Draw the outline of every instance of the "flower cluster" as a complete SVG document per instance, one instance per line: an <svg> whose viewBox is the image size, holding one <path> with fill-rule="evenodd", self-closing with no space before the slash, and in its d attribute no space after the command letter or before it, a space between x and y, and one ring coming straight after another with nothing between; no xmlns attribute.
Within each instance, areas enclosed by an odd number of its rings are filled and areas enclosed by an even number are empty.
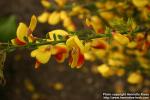
<svg viewBox="0 0 150 100"><path fill-rule="evenodd" d="M84 51L84 47L82 42L76 35L70 36L67 31L61 30L53 30L48 33L49 37L48 39L43 39L45 43L46 42L53 42L57 40L58 41L60 40L59 37L67 38L66 43L58 43L55 45L49 44L37 46L37 49L33 50L31 53L31 57L35 57L36 59L35 69L36 68L38 68L40 64L44 64L48 62L52 55L53 55L58 62L64 62L64 61L68 56L69 58L69 64L72 68L77 67L75 68L80 68L81 66L84 62L84 57L83 55ZM29 43L39 43L38 38L33 36L33 34L32 33L36 26L37 20L35 16L33 15L31 19L31 21L29 27L27 27L24 23L20 23L17 29L17 37L14 39L12 39L12 44L15 45L27 45Z"/></svg>
<svg viewBox="0 0 150 100"><path fill-rule="evenodd" d="M83 3L75 3L68 5L69 1L65 0L55 0L53 2L46 0L41 0L41 3L45 9L43 13L38 16L37 18L33 15L31 19L29 27L25 24L21 22L18 27L16 34L16 38L11 40L13 46L37 46L31 53L31 57L36 58L35 68L38 68L40 64L44 64L48 62L53 55L57 62L61 63L68 59L68 62L71 68L79 68L83 65L85 60L93 62L98 60L100 63L96 64L96 72L100 74L105 77L109 77L115 75L120 77L126 74L128 75L127 80L129 83L134 84L142 83L144 79L143 80L143 75L149 75L150 71L150 33L150 22L149 24L150 2L147 0L123 0L105 0L102 2L100 1L83 0ZM66 30L60 29L50 31L45 38L39 38L34 36L33 32L36 26L38 20L41 23L45 23L47 22L51 25L57 25L62 23ZM77 32L78 28L77 25L74 24L73 18L78 21L83 30ZM88 2L84 5L85 1ZM82 21L82 23L79 22Z"/></svg>
<svg viewBox="0 0 150 100"><path fill-rule="evenodd" d="M38 21L42 23L44 23L48 22L48 24L52 25L56 25L60 23L61 22L62 22L64 27L69 31L75 31L76 29L76 27L70 16L67 12L68 11L62 10L57 11L57 10L49 12L50 11L46 11L49 9L50 9L52 4L47 0L41 0L41 4L46 8L44 9L48 9L47 10L42 13L42 14L38 16ZM58 8L62 8L64 6L66 2L66 0L55 0L56 4L57 4Z"/></svg>

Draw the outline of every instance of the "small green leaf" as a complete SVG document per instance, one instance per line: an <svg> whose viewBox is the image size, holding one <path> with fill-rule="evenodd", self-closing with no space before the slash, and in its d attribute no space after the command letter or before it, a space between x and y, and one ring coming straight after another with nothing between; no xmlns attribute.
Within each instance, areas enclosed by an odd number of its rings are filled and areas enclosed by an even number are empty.
<svg viewBox="0 0 150 100"><path fill-rule="evenodd" d="M24 39L28 44L29 41L27 37L24 37Z"/></svg>
<svg viewBox="0 0 150 100"><path fill-rule="evenodd" d="M58 35L58 37L61 41L62 40L65 38L61 35Z"/></svg>
<svg viewBox="0 0 150 100"><path fill-rule="evenodd" d="M54 41L58 40L57 39L56 34L53 34Z"/></svg>

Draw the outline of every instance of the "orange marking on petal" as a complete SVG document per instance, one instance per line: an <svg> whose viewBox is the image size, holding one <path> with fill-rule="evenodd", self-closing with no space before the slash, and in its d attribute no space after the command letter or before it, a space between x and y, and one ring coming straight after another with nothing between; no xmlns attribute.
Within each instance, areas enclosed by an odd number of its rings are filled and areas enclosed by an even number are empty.
<svg viewBox="0 0 150 100"><path fill-rule="evenodd" d="M79 69L84 62L84 56L80 51L79 53L78 62L77 61L77 66Z"/></svg>
<svg viewBox="0 0 150 100"><path fill-rule="evenodd" d="M148 41L145 42L146 47L150 48L148 47L150 47L150 42Z"/></svg>
<svg viewBox="0 0 150 100"><path fill-rule="evenodd" d="M58 54L63 53L67 53L67 49L63 47L59 46L55 46L55 47L57 51L57 53L60 53Z"/></svg>
<svg viewBox="0 0 150 100"><path fill-rule="evenodd" d="M58 62L62 62L63 61L65 57L64 54L67 53L67 49L64 47L59 46L55 46L56 52L55 56L54 56Z"/></svg>
<svg viewBox="0 0 150 100"><path fill-rule="evenodd" d="M25 44L27 43L23 42L17 38L15 40L16 44L21 45L27 45Z"/></svg>
<svg viewBox="0 0 150 100"><path fill-rule="evenodd" d="M53 57L55 57L57 61L62 61L63 57L63 53L58 53L60 54L57 54Z"/></svg>
<svg viewBox="0 0 150 100"><path fill-rule="evenodd" d="M98 49L106 49L106 45L102 43L96 45L92 45L93 48Z"/></svg>
<svg viewBox="0 0 150 100"><path fill-rule="evenodd" d="M104 33L104 29L100 28L102 29L98 29L97 32L101 34L102 33Z"/></svg>

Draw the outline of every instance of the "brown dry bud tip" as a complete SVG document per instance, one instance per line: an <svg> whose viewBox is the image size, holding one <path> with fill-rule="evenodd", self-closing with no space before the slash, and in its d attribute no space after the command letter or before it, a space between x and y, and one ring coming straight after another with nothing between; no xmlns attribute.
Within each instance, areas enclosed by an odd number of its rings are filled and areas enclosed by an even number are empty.
<svg viewBox="0 0 150 100"><path fill-rule="evenodd" d="M41 63L38 61L36 61L35 65L35 69L38 69L39 68Z"/></svg>

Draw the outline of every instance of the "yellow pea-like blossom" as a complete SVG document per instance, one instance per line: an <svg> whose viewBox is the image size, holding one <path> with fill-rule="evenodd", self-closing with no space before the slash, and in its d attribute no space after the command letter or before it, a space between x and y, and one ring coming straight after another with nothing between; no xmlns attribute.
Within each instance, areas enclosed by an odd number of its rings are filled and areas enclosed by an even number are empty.
<svg viewBox="0 0 150 100"><path fill-rule="evenodd" d="M34 49L31 53L31 56L36 58L37 62L36 60L35 68L38 68L41 63L44 64L48 62L51 57L51 55L54 55L55 59L59 62L63 62L67 56L68 51L66 46L63 44L58 44L53 46L51 45L47 45L39 46L35 51ZM69 35L68 34L66 31L62 30L54 30L50 32L49 31L49 35L50 39L47 41L54 41L54 37L52 36L55 34L57 40L59 40L58 35L65 36Z"/></svg>
<svg viewBox="0 0 150 100"><path fill-rule="evenodd" d="M130 42L129 42L127 46L129 48L135 48L137 45L138 44L134 41Z"/></svg>
<svg viewBox="0 0 150 100"><path fill-rule="evenodd" d="M109 10L109 9L113 9L116 5L115 1L114 1L110 0L112 1L107 1L105 4L105 8Z"/></svg>
<svg viewBox="0 0 150 100"><path fill-rule="evenodd" d="M68 57L68 50L66 45L62 44L58 44L53 47L53 52L52 53L54 56L57 62L61 63L65 61L64 60Z"/></svg>
<svg viewBox="0 0 150 100"><path fill-rule="evenodd" d="M61 63L62 62L63 62L68 55L68 51L66 45L64 44L60 44L62 43L58 44L53 47L53 51L52 52L56 60ZM68 32L67 32L63 30L55 30L51 31L47 34L49 34L50 41L54 41L54 37L53 37L55 33L56 38L57 42L59 39L60 41L59 36L65 37L64 38L68 36Z"/></svg>
<svg viewBox="0 0 150 100"><path fill-rule="evenodd" d="M68 15L66 11L61 11L60 14L60 19L62 20L63 24L64 27L69 31L75 31L76 29L76 28L72 20L71 21L71 17Z"/></svg>
<svg viewBox="0 0 150 100"><path fill-rule="evenodd" d="M59 23L60 21L60 13L56 11L55 11L51 13L48 19L48 23L51 25L55 25Z"/></svg>
<svg viewBox="0 0 150 100"><path fill-rule="evenodd" d="M149 2L148 0L132 0L132 3L137 7L142 7L146 6Z"/></svg>
<svg viewBox="0 0 150 100"><path fill-rule="evenodd" d="M103 64L99 66L98 65L97 69L100 74L105 77L108 77L113 75L113 71L110 67L105 64Z"/></svg>
<svg viewBox="0 0 150 100"><path fill-rule="evenodd" d="M125 45L129 43L129 39L125 36L119 33L114 33L113 36L114 40L115 40L120 43L120 44Z"/></svg>
<svg viewBox="0 0 150 100"><path fill-rule="evenodd" d="M33 15L31 18L30 24L28 28L27 25L21 22L20 24L19 22L19 26L18 26L16 34L18 36L16 38L11 40L12 44L17 45L26 45L27 42L26 42L25 38L27 38L29 42L32 42L34 39L33 35L32 34L32 33L35 29L37 22L36 16Z"/></svg>
<svg viewBox="0 0 150 100"><path fill-rule="evenodd" d="M64 19L68 18L68 15L66 11L62 11L61 10L60 15L61 20L66 20Z"/></svg>
<svg viewBox="0 0 150 100"><path fill-rule="evenodd" d="M101 22L101 21L98 16L92 16L89 20L87 17L86 21L86 25L89 27L92 27L95 31L97 33L102 33L103 32L103 28Z"/></svg>
<svg viewBox="0 0 150 100"><path fill-rule="evenodd" d="M60 63L64 61L67 56L67 47L65 45L61 44L58 44L54 46L50 45L46 45L40 46L35 50L34 49L31 53L31 57L35 57L36 59L36 61L35 68L39 68L40 64L46 64L50 59L53 54L55 58L59 63L60 61Z"/></svg>
<svg viewBox="0 0 150 100"><path fill-rule="evenodd" d="M38 21L41 23L46 23L50 14L49 12L44 12L39 16L38 17Z"/></svg>
<svg viewBox="0 0 150 100"><path fill-rule="evenodd" d="M46 8L50 8L51 6L51 5L50 1L46 0L41 0L41 4Z"/></svg>
<svg viewBox="0 0 150 100"><path fill-rule="evenodd" d="M56 3L61 7L62 7L66 4L67 0L55 0Z"/></svg>
<svg viewBox="0 0 150 100"><path fill-rule="evenodd" d="M39 46L38 49L32 51L31 53L31 57L35 57L37 61L36 62L35 68L38 68L41 63L44 64L48 62L50 58L52 53L51 52L52 46L48 45L42 45L44 46Z"/></svg>
<svg viewBox="0 0 150 100"><path fill-rule="evenodd" d="M54 41L54 39L53 35L55 34L56 38L56 40L59 40L59 36L63 36L64 37L68 36L68 32L64 31L65 30L57 29L59 30L54 30L49 32L48 35L49 33L50 40Z"/></svg>
<svg viewBox="0 0 150 100"><path fill-rule="evenodd" d="M143 78L141 74L137 72L134 72L130 74L129 75L127 79L127 81L131 84L138 84L142 82L143 80Z"/></svg>
<svg viewBox="0 0 150 100"><path fill-rule="evenodd" d="M84 62L84 46L77 36L73 36L71 37L66 41L66 45L69 51L69 64L71 67L72 68L76 68L74 67L79 68L80 68Z"/></svg>
<svg viewBox="0 0 150 100"><path fill-rule="evenodd" d="M101 16L106 20L112 20L114 18L114 14L112 12L106 11L108 12L100 12L100 16Z"/></svg>

